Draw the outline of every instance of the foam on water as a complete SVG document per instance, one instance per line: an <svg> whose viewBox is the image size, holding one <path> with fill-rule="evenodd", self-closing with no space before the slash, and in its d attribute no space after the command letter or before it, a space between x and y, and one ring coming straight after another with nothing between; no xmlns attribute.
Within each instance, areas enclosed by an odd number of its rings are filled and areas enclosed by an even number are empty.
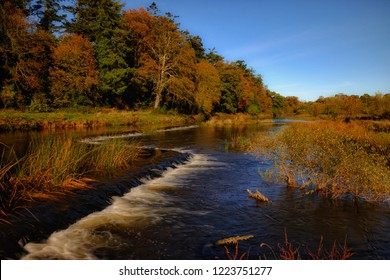
<svg viewBox="0 0 390 280"><path fill-rule="evenodd" d="M182 187L181 183L192 171L204 168L218 168L219 163L214 159L206 155L196 153L186 165L181 165L176 168L165 171L162 177L152 180L144 179L144 184L133 189L122 197L114 197L111 205L102 211L93 213L77 222L66 229L53 233L44 243L29 243L24 246L28 254L22 259L97 259L93 252L100 248L111 248L122 245L120 244L125 241L114 233L129 230L141 232L143 228L157 223L167 215L175 215L189 211L177 208L171 198L163 190ZM206 211L193 211L191 215L207 215ZM131 242L131 240L126 240L126 242Z"/></svg>
<svg viewBox="0 0 390 280"><path fill-rule="evenodd" d="M112 135L98 136L90 138L85 138L80 141L87 144L100 144L105 141L113 139L118 139L133 138L140 137L146 135L143 133L135 132L131 132L129 133L125 133L117 135ZM159 133L173 131L184 130L193 129L198 127L200 126L194 125L190 126L178 127L163 129L157 130L156 133Z"/></svg>

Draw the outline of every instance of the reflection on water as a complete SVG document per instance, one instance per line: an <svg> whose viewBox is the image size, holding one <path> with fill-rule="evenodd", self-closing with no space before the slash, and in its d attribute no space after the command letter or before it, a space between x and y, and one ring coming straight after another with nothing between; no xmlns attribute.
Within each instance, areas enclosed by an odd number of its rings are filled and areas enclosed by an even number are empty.
<svg viewBox="0 0 390 280"><path fill-rule="evenodd" d="M54 233L44 243L28 243L25 248L30 252L25 258L34 259L203 259L224 258L224 250L213 245L219 239L239 235L254 235L253 239L240 242L240 249L244 252L249 252L249 257L256 259L264 254L273 257L268 250L260 247L261 242L274 247L283 242L285 230L288 234L290 240L301 243L315 250L322 235L329 246L336 239L342 244L346 237L348 245L355 253L354 258L363 259L390 259L390 210L386 207L364 204L357 208L351 202L341 201L335 202L319 197L302 196L299 192L280 186L271 186L262 181L257 170L268 168L267 164L248 154L224 151L224 143L231 135L246 134L261 130L268 130L269 127L214 128L204 127L190 129L166 131L140 137L143 145L171 149L190 151L195 155L187 164L165 172L163 177L152 180L145 180L144 184L133 189L122 197L115 197L111 206L100 212L93 213L77 222L65 230ZM247 196L246 188L258 189L274 202L271 204L257 204Z"/></svg>

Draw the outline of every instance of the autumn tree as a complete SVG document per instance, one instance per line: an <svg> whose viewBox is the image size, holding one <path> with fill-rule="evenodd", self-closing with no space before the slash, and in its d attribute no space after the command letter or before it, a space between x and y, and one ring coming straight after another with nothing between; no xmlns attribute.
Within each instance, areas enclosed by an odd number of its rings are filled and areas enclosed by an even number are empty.
<svg viewBox="0 0 390 280"><path fill-rule="evenodd" d="M97 91L97 87L99 83L99 77L95 65L94 50L91 43L80 35L75 34L63 36L53 52L54 66L50 71L51 91L54 98L54 105L57 107L65 107L77 105L87 105L96 104L100 97Z"/></svg>
<svg viewBox="0 0 390 280"><path fill-rule="evenodd" d="M366 116L369 116L375 118L385 118L389 119L390 113L390 94L385 94L385 95L379 92L378 92L373 95L364 94L364 95L360 97L360 101L361 100L363 104L363 108L362 110Z"/></svg>
<svg viewBox="0 0 390 280"><path fill-rule="evenodd" d="M190 44L185 41L185 37L183 33L179 31L178 26L172 19L164 16L153 16L142 8L137 10L130 10L124 13L126 25L130 32L130 37L134 51L135 59L134 64L137 68L136 74L134 78L135 82L143 84L146 89L150 85L152 94L154 98L154 108L158 109L163 100L175 103L175 102L194 103L193 99L194 85L193 80L195 72L195 53Z"/></svg>
<svg viewBox="0 0 390 280"><path fill-rule="evenodd" d="M299 101L298 97L294 96L287 96L285 99L286 107L286 111L289 113L293 114L297 114L298 113L301 106L301 102Z"/></svg>
<svg viewBox="0 0 390 280"><path fill-rule="evenodd" d="M45 51L53 42L48 34L42 30L33 28L32 24L27 21L26 15L23 11L13 4L13 1L4 1L0 6L0 31L1 35L0 42L0 81L1 87L6 86L9 93L12 88L15 105L22 106L28 105L31 101L34 95L41 92L44 79L46 78L43 70L47 55Z"/></svg>
<svg viewBox="0 0 390 280"><path fill-rule="evenodd" d="M240 101L238 105L238 110L242 112L247 112L252 115L256 115L260 114L265 106L263 106L263 99L266 94L266 90L263 84L263 81L261 75L256 75L254 70L248 67L244 60L239 60L234 63L237 65L240 77L240 82L242 86L242 92L240 97Z"/></svg>
<svg viewBox="0 0 390 280"><path fill-rule="evenodd" d="M221 90L221 83L218 70L206 60L202 60L196 64L196 71L195 94L195 102L199 109L203 114L208 115L212 112L213 108L216 107L220 100Z"/></svg>

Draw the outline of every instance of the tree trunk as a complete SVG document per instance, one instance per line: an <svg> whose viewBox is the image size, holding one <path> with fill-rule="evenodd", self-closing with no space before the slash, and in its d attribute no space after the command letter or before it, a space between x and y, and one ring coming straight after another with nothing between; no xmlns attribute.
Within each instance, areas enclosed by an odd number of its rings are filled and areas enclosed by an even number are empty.
<svg viewBox="0 0 390 280"><path fill-rule="evenodd" d="M160 94L158 93L157 92L155 100L154 107L155 110L158 109L160 101Z"/></svg>

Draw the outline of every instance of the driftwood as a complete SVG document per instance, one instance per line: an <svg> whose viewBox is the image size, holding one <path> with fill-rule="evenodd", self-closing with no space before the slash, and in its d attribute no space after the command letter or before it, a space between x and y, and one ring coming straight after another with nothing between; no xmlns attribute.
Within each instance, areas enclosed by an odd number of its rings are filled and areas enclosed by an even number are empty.
<svg viewBox="0 0 390 280"><path fill-rule="evenodd" d="M243 236L239 236L231 237L219 240L215 243L217 246L231 244L237 244L238 242L238 241L251 239L251 238L255 237L252 235L247 235Z"/></svg>
<svg viewBox="0 0 390 280"><path fill-rule="evenodd" d="M262 194L257 190L256 191L254 194L250 189L247 189L248 194L249 192L249 197L253 198L260 202L271 202L267 197Z"/></svg>

